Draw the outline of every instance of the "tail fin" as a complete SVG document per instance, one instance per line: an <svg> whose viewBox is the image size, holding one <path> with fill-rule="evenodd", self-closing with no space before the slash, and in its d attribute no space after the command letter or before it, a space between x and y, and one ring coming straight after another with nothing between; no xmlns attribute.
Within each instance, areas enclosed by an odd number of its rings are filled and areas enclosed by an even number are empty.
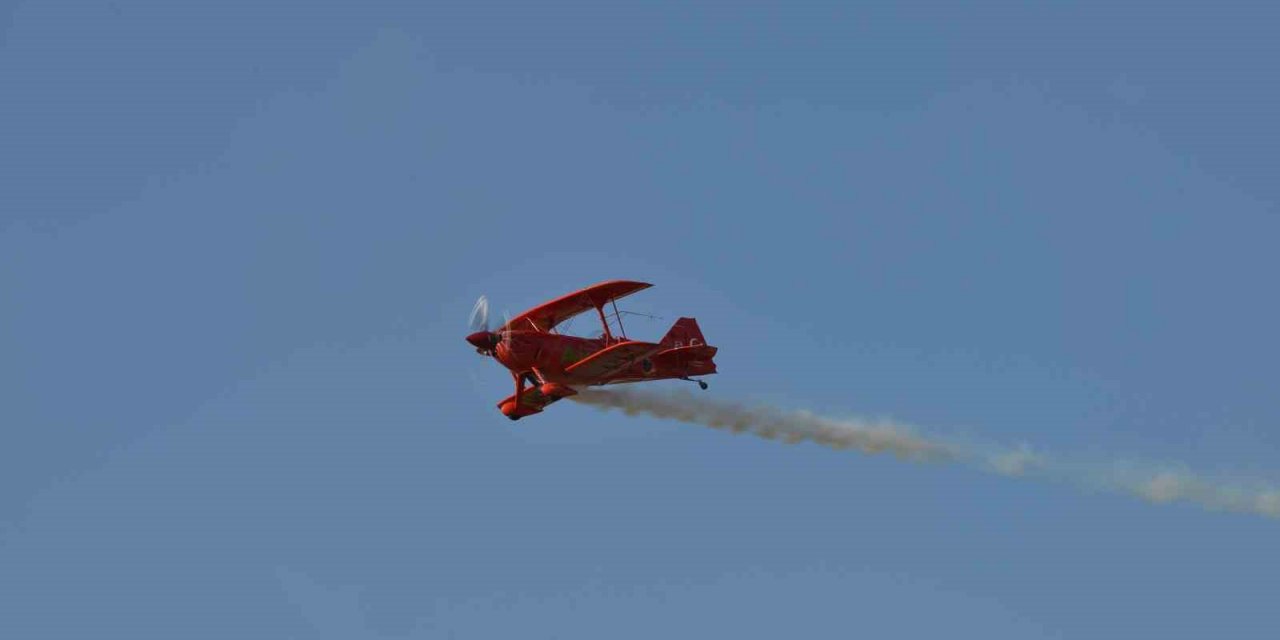
<svg viewBox="0 0 1280 640"><path fill-rule="evenodd" d="M677 320L659 344L664 348L668 348L706 345L705 340L695 319L683 317Z"/></svg>

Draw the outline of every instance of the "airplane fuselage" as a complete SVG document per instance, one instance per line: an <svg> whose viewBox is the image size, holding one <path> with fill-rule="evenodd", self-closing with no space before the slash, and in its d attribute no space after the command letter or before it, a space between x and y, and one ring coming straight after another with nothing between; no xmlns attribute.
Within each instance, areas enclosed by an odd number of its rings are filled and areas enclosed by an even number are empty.
<svg viewBox="0 0 1280 640"><path fill-rule="evenodd" d="M580 360L606 347L606 340L530 331L512 331L508 338L498 344L494 351L496 359L504 366L515 373L537 371L548 381L568 383L565 369Z"/></svg>
<svg viewBox="0 0 1280 640"><path fill-rule="evenodd" d="M577 387L670 378L677 378L713 372L715 368L693 367L683 361L678 363L660 358L645 357L603 378L596 376L583 376L566 370L576 363L610 346L631 341L600 338L595 339L532 331L511 331L509 337L494 348L494 357L515 376L532 373L539 382L553 382ZM656 344L651 344L656 352L660 347Z"/></svg>

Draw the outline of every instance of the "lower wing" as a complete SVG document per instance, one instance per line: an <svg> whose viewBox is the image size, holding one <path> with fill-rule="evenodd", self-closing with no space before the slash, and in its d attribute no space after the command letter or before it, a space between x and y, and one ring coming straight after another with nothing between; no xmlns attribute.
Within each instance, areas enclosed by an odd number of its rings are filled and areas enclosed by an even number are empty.
<svg viewBox="0 0 1280 640"><path fill-rule="evenodd" d="M597 352L565 369L565 374L571 379L589 383L593 381L605 379L614 374L625 369L634 363L659 351L662 347L658 344L633 341L619 343Z"/></svg>

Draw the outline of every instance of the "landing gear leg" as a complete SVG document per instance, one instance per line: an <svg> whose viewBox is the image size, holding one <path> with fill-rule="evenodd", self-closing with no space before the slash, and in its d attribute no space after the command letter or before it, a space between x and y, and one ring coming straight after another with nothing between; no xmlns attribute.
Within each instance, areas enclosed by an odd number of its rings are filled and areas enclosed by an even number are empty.
<svg viewBox="0 0 1280 640"><path fill-rule="evenodd" d="M705 390L708 388L708 384L704 381L700 380L695 380L691 378L687 377L681 377L678 379L694 382L696 382L700 388L700 389Z"/></svg>

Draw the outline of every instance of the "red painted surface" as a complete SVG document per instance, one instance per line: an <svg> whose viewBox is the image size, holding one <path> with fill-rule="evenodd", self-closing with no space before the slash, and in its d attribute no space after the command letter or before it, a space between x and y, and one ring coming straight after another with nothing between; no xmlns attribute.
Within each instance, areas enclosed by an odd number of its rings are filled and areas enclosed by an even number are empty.
<svg viewBox="0 0 1280 640"><path fill-rule="evenodd" d="M551 332L557 325L585 311L598 310L616 300L651 286L640 282L616 280L597 284L540 305L515 317L496 331L473 333L465 338L480 352L490 355L511 372L519 391L497 403L503 414L515 419L539 412L547 405L576 392L574 388L630 382L679 378L717 373L713 358L718 349L707 344L694 318L680 318L660 343L646 343L608 335L595 339L564 335Z"/></svg>

